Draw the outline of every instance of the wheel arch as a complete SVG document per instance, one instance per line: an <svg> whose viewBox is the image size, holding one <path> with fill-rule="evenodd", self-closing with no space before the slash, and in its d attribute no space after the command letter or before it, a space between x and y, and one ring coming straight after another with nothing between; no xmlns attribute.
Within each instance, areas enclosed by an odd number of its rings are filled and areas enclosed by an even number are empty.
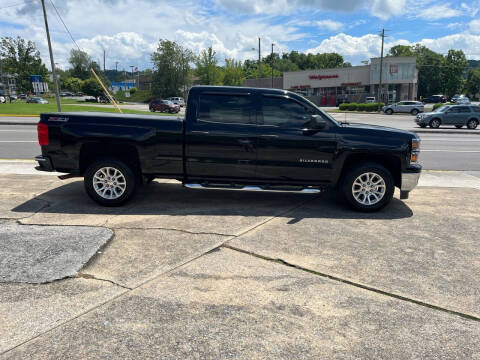
<svg viewBox="0 0 480 360"><path fill-rule="evenodd" d="M382 166L388 170L391 174L393 178L396 187L401 187L401 160L394 156L385 155L381 154L374 154L360 153L358 154L352 154L348 156L345 160L341 171L338 180L338 184L340 184L349 170L361 164L370 163L376 163Z"/></svg>
<svg viewBox="0 0 480 360"><path fill-rule="evenodd" d="M80 152L79 164L80 166L80 174L84 174L89 165L96 161L103 159L114 159L122 161L129 166L130 166L133 171L137 173L141 173L141 167L137 148L133 145L129 144L110 142L89 142L82 145Z"/></svg>

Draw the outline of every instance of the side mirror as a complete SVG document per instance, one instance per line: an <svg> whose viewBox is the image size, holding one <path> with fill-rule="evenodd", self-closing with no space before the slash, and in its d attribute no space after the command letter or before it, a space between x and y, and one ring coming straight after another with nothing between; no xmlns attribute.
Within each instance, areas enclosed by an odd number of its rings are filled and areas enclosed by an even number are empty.
<svg viewBox="0 0 480 360"><path fill-rule="evenodd" d="M323 119L322 119L320 115L312 115L311 118L310 122L309 127L311 130L319 130L323 129L327 126L327 122Z"/></svg>

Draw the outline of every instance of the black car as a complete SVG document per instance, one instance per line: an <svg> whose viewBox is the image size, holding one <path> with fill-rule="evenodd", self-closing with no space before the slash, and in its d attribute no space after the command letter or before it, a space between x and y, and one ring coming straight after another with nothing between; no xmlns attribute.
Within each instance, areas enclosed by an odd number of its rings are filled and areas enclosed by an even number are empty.
<svg viewBox="0 0 480 360"><path fill-rule="evenodd" d="M419 139L415 133L372 125L340 123L309 101L297 94L283 90L240 87L195 86L190 90L185 117L94 113L41 113L37 136L43 154L35 159L39 162L38 170L63 172L75 176L83 176L87 194L98 203L108 206L120 205L132 197L141 179L165 178L181 180L184 186L193 189L220 189L266 191L293 191L305 193L317 193L328 187L338 189L353 208L363 211L375 211L389 203L397 186L400 190L400 197L404 200L417 184L422 169L418 163Z"/></svg>
<svg viewBox="0 0 480 360"><path fill-rule="evenodd" d="M444 95L431 95L433 96L429 96L422 99L422 101L424 104L429 103L446 103L447 101L447 97Z"/></svg>

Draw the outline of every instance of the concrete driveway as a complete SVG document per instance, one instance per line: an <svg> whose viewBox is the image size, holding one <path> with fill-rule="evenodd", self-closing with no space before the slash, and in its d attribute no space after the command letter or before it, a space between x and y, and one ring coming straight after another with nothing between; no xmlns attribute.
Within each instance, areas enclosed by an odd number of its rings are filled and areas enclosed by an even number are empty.
<svg viewBox="0 0 480 360"><path fill-rule="evenodd" d="M84 232L72 233L75 228L93 231L107 243L91 242L88 247L97 253L66 278L35 284L10 280L0 284L0 309L3 325L0 329L0 352L5 359L86 358L119 359L204 359L247 359L392 358L396 359L429 358L480 359L480 254L478 206L480 195L475 178L451 188L451 174L436 172L427 176L407 201L394 200L384 211L374 214L363 214L351 211L331 192L316 195L189 190L174 181L155 182L141 189L135 200L120 208L99 207L86 197L81 181L74 179L62 182L51 176L17 175L0 175L0 229L35 226L65 234L63 242L75 240L84 244ZM63 256L68 246L55 246L51 239L44 244L51 256ZM15 247L1 248L0 259L12 258ZM39 252L27 251L15 256L26 261ZM0 271L13 264L0 260Z"/></svg>

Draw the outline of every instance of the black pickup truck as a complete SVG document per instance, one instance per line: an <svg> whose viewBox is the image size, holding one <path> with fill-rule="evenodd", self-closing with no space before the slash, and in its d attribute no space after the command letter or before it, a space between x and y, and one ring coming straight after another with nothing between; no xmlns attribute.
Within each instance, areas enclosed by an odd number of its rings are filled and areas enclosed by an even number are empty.
<svg viewBox="0 0 480 360"><path fill-rule="evenodd" d="M400 188L400 198L405 199L418 182L421 166L417 163L420 140L414 133L370 125L339 123L308 100L297 94L283 90L234 87L195 86L190 90L185 117L94 113L42 113L38 128L38 135L43 155L36 157L37 170L62 172L72 176L83 176L86 190L89 196L98 203L109 206L120 205L132 197L138 185L156 178L178 179L188 188L209 188L237 190L318 192L327 187L336 187L356 210L373 211L384 207L392 198L395 186Z"/></svg>

